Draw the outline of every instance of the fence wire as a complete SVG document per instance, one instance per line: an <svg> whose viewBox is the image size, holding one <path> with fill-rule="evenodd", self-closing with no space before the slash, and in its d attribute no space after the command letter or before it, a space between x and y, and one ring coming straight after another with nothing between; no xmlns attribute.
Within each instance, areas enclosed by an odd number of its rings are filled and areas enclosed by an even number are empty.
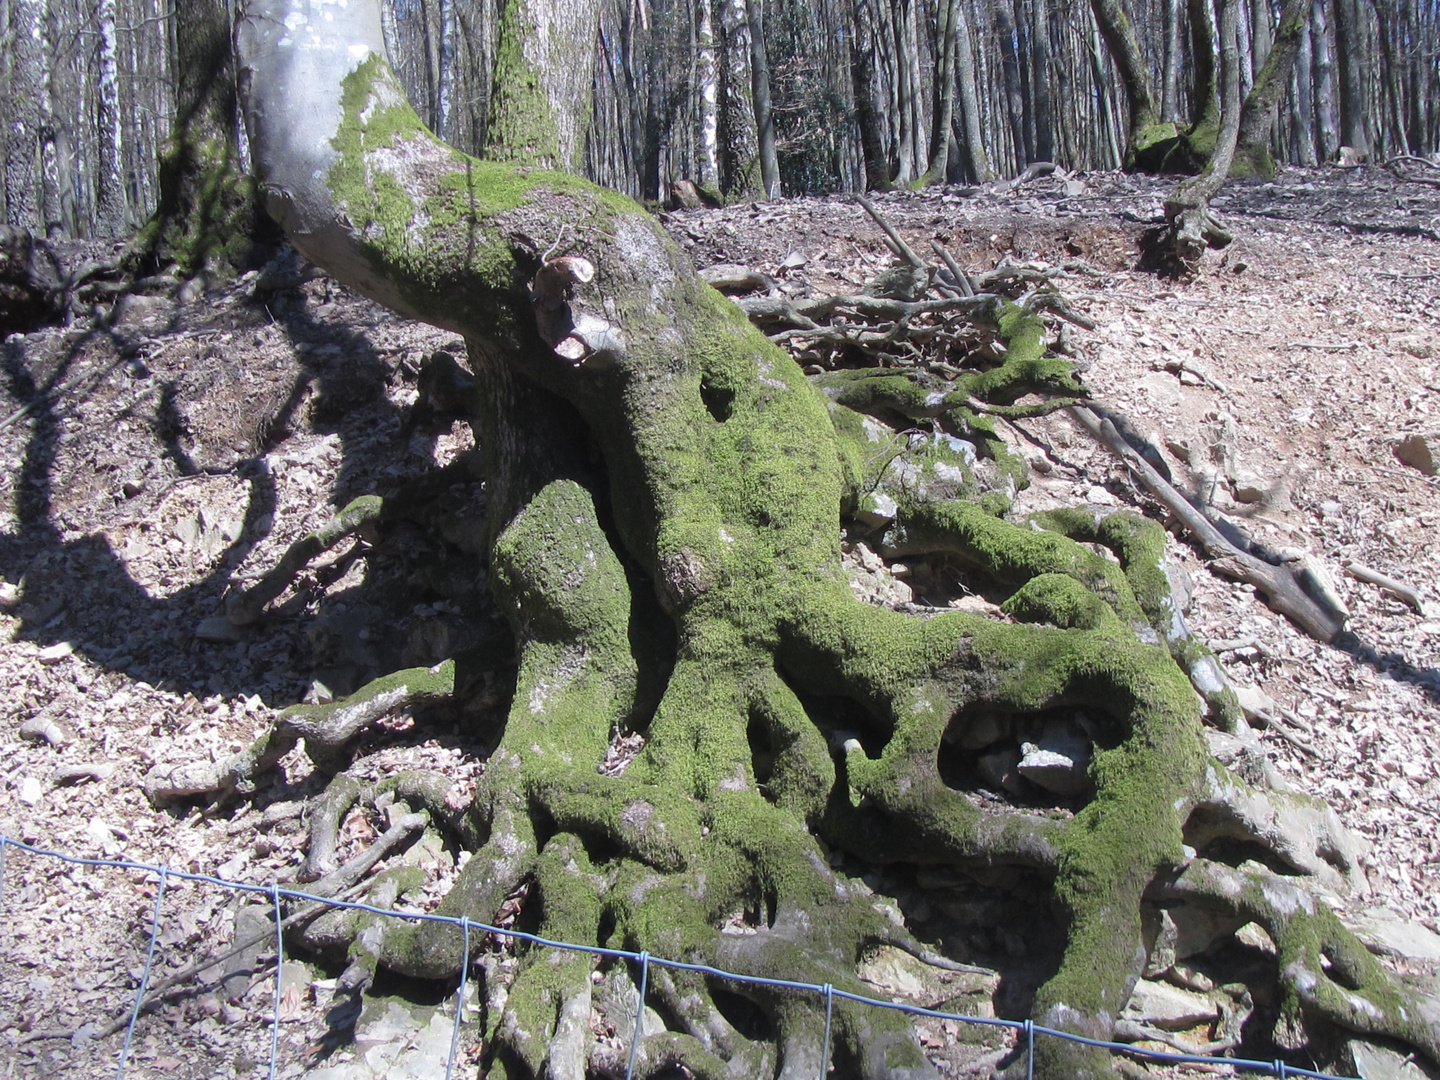
<svg viewBox="0 0 1440 1080"><path fill-rule="evenodd" d="M275 883L264 885L250 884L138 862L76 856L31 845L0 833L0 921L5 917L6 852L8 848L74 865L139 871L157 875L157 890L151 916L146 957L116 1068L116 1080L123 1080L134 1031L143 1007L160 932L162 904L168 883L175 879L210 885L229 891L262 894L271 898L276 935L275 981L268 1079L276 1077L284 960L282 899L366 912L393 919L447 923L461 928L463 940L454 1024L446 1067L445 1080L451 1080L459 1045L470 956L471 930L541 947L622 960L640 965L636 1011L625 1077L633 1080L638 1048L643 1035L643 1015L650 967L654 966L697 973L728 982L815 993L825 1006L825 1033L818 1080L825 1080L830 1066L832 1008L836 997L866 1006L954 1022L1013 1030L1025 1047L1027 1080L1033 1077L1036 1034L1166 1064L1219 1065L1280 1078L1305 1077L1314 1080L1352 1080L1291 1065L1282 1060L1262 1060L1158 1051L1123 1043L1094 1039L1024 1021L970 1016L868 997L831 986L739 974L707 965L660 958L647 953L551 940L528 932L502 928L467 918L384 909L363 903L322 897Z"/></svg>

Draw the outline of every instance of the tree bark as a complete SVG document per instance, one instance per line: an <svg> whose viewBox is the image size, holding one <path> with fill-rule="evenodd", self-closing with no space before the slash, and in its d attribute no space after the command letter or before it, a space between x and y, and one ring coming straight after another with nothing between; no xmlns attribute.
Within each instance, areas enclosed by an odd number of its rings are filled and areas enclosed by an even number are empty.
<svg viewBox="0 0 1440 1080"><path fill-rule="evenodd" d="M5 222L12 227L35 228L40 226L38 170L43 85L45 81L42 20L39 0L9 0L9 26L0 25L0 31L8 40L8 117L4 124L4 170Z"/></svg>
<svg viewBox="0 0 1440 1080"><path fill-rule="evenodd" d="M1331 33L1327 19L1327 0L1314 0L1312 11L1312 31L1313 79L1318 157L1322 160L1329 160L1337 153L1340 144L1336 118L1338 114L1331 43Z"/></svg>
<svg viewBox="0 0 1440 1080"><path fill-rule="evenodd" d="M1209 202L1228 178L1234 159L1241 123L1240 67L1241 59L1238 44L1239 0L1222 0L1219 30L1221 51L1222 103L1221 123L1215 149L1205 169L1195 177L1179 183L1165 202L1165 213L1172 230L1176 253L1183 265L1196 267L1206 247L1225 247L1233 238L1210 211Z"/></svg>
<svg viewBox="0 0 1440 1080"><path fill-rule="evenodd" d="M1236 158L1236 174L1271 178L1276 170L1270 147L1271 135L1278 106L1290 79L1290 75L1306 34L1309 15L1313 5L1309 0L1285 0L1279 26L1268 54L1244 103L1240 120Z"/></svg>
<svg viewBox="0 0 1440 1080"><path fill-rule="evenodd" d="M954 110L956 79L955 67L957 32L956 21L961 0L939 0L936 13L936 61L928 167L918 183L922 185L945 182L948 170L948 159Z"/></svg>
<svg viewBox="0 0 1440 1080"><path fill-rule="evenodd" d="M575 171L581 167L585 130L591 116L599 0L504 0L485 152L486 158Z"/></svg>
<svg viewBox="0 0 1440 1080"><path fill-rule="evenodd" d="M777 198L781 195L779 168L776 146L768 53L765 37L765 0L745 0L749 28L751 84L757 135L757 145L762 189L766 198Z"/></svg>
<svg viewBox="0 0 1440 1080"><path fill-rule="evenodd" d="M1371 151L1367 120L1365 86L1366 73L1373 63L1357 0L1334 0L1335 23L1339 80L1340 136L1342 145L1350 147L1356 160L1367 160Z"/></svg>
<svg viewBox="0 0 1440 1080"><path fill-rule="evenodd" d="M973 36L963 0L955 4L957 90L959 97L962 140L971 177L977 183L986 183L994 179L995 175L989 161L981 118Z"/></svg>
<svg viewBox="0 0 1440 1080"><path fill-rule="evenodd" d="M1020 80L1020 63L1017 42L1017 29L1011 0L996 0L994 5L995 29L998 40L1004 89L1002 112L1006 117L1011 134L1013 150L1013 167L1018 175L1028 164L1029 150L1025 136L1025 109Z"/></svg>
<svg viewBox="0 0 1440 1080"><path fill-rule="evenodd" d="M1032 0L1033 27L1031 37L1032 86L1035 138L1035 154L1038 161L1054 161L1054 115L1051 86L1052 81L1049 0Z"/></svg>
<svg viewBox="0 0 1440 1080"><path fill-rule="evenodd" d="M752 99L751 58L753 53L745 0L720 0L724 48L721 123L721 180L723 193L730 198L763 197L764 188L761 173L757 135L757 126Z"/></svg>
<svg viewBox="0 0 1440 1080"><path fill-rule="evenodd" d="M851 36L851 66L858 127L865 172L865 187L869 190L888 190L891 186L891 168L886 149L886 128L880 104L879 65L877 54L877 33L873 18L873 0L856 0L854 7L854 31Z"/></svg>
<svg viewBox="0 0 1440 1080"><path fill-rule="evenodd" d="M1091 6L1098 28L1116 68L1128 107L1129 119L1124 152L1124 160L1127 168L1135 166L1140 155L1161 140L1174 134L1173 130L1166 130L1160 123L1151 77L1131 20L1122 0L1091 0Z"/></svg>
<svg viewBox="0 0 1440 1080"><path fill-rule="evenodd" d="M129 211L123 171L123 140L116 54L116 17L115 0L100 0L96 12L98 31L96 42L96 72L97 167L94 178L96 193L95 232L102 237L122 236L128 231Z"/></svg>

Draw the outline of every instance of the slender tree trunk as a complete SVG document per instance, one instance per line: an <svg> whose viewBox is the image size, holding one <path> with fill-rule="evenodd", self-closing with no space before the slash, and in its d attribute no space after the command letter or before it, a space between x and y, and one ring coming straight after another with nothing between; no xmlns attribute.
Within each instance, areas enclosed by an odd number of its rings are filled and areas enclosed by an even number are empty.
<svg viewBox="0 0 1440 1080"><path fill-rule="evenodd" d="M1016 40L1017 32L1011 0L996 0L994 7L995 28L1000 47L1001 69L1004 87L1004 113L1008 122L1013 144L1014 166L1017 174L1029 164L1024 129L1024 105L1019 76L1019 59Z"/></svg>
<svg viewBox="0 0 1440 1080"><path fill-rule="evenodd" d="M936 62L928 168L921 180L922 184L942 183L947 179L949 147L954 110L955 92L956 14L962 0L939 0L936 15Z"/></svg>
<svg viewBox="0 0 1440 1080"><path fill-rule="evenodd" d="M1301 36L1300 47L1292 75L1294 88L1292 116L1293 136L1291 153L1300 165L1313 165L1317 164L1315 125L1315 106L1313 88L1313 29L1308 26Z"/></svg>
<svg viewBox="0 0 1440 1080"><path fill-rule="evenodd" d="M1240 174L1268 178L1274 175L1275 163L1269 146L1277 108L1285 89L1302 41L1306 37L1307 24L1312 6L1310 0L1284 0L1280 24L1267 58L1256 77L1254 85L1243 106L1236 153L1236 171Z"/></svg>
<svg viewBox="0 0 1440 1080"><path fill-rule="evenodd" d="M1356 0L1335 0L1336 34L1340 92L1340 135L1343 145L1351 147L1357 160L1366 160L1370 154L1370 139L1367 132L1364 82L1366 69L1369 65L1368 48Z"/></svg>
<svg viewBox="0 0 1440 1080"><path fill-rule="evenodd" d="M1191 32L1191 51L1194 74L1191 119L1191 132L1218 130L1220 117L1219 94L1214 43L1215 27L1212 0L1186 0Z"/></svg>
<svg viewBox="0 0 1440 1080"><path fill-rule="evenodd" d="M1180 117L1179 107L1180 93L1182 0L1162 0L1164 47L1161 84L1161 122L1176 123Z"/></svg>
<svg viewBox="0 0 1440 1080"><path fill-rule="evenodd" d="M37 168L41 117L40 108L45 77L41 12L39 0L10 0L8 26L0 25L0 31L9 39L8 103L5 109L9 116L4 123L4 172L5 222L11 226L33 228L40 225Z"/></svg>
<svg viewBox="0 0 1440 1080"><path fill-rule="evenodd" d="M886 147L884 120L879 104L877 37L873 19L872 0L856 0L854 7L854 31L851 37L851 66L858 127L865 172L865 187L872 190L887 190L891 185L890 169Z"/></svg>
<svg viewBox="0 0 1440 1080"><path fill-rule="evenodd" d="M745 0L749 26L752 88L762 189L766 198L778 198L781 192L775 137L769 63L764 30L764 7L766 0Z"/></svg>
<svg viewBox="0 0 1440 1080"><path fill-rule="evenodd" d="M1327 0L1314 0L1312 11L1312 28L1311 37L1313 60L1313 80L1318 157L1322 160L1329 160L1335 155L1340 144L1336 118L1338 114L1330 31L1327 21Z"/></svg>
<svg viewBox="0 0 1440 1080"><path fill-rule="evenodd" d="M1054 140L1054 121L1051 86L1050 35L1049 0L1032 0L1033 27L1031 37L1032 91L1035 137L1035 153L1037 160L1053 160L1055 155Z"/></svg>
<svg viewBox="0 0 1440 1080"><path fill-rule="evenodd" d="M97 157L95 177L96 195L96 234L103 237L121 236L128 230L128 212L123 174L123 140L116 52L116 0L99 0L97 11L98 32L96 49L97 73L96 93Z"/></svg>
<svg viewBox="0 0 1440 1080"><path fill-rule="evenodd" d="M985 183L995 178L986 148L980 109L973 36L965 6L965 0L959 0L954 7L956 38L956 67L961 121L963 129L963 143L970 172L976 183Z"/></svg>
<svg viewBox="0 0 1440 1080"><path fill-rule="evenodd" d="M1175 132L1161 126L1150 73L1131 21L1122 0L1091 0L1091 6L1099 32L1103 38L1116 68L1129 111L1129 119L1124 156L1125 167L1134 167L1142 161L1145 150Z"/></svg>
<svg viewBox="0 0 1440 1080"><path fill-rule="evenodd" d="M752 100L751 57L753 53L745 0L721 0L723 47L721 128L721 174L722 192L729 197L763 197L757 135L757 125Z"/></svg>
<svg viewBox="0 0 1440 1080"><path fill-rule="evenodd" d="M697 19L697 70L699 82L699 125L698 139L700 146L698 177L701 187L711 191L719 192L718 115L718 82L714 36L710 0L695 0Z"/></svg>

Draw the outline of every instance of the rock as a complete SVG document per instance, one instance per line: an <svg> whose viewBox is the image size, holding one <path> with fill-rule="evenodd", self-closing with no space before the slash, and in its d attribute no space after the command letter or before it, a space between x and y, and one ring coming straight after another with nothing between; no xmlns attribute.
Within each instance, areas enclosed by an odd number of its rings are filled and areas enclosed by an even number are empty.
<svg viewBox="0 0 1440 1080"><path fill-rule="evenodd" d="M19 793L20 800L29 806L35 806L43 796L43 785L37 777L31 775L24 778L20 784Z"/></svg>
<svg viewBox="0 0 1440 1080"><path fill-rule="evenodd" d="M1216 943L1232 935L1240 924L1240 920L1233 916L1188 905L1179 905L1166 909L1175 925L1176 933L1173 948L1176 959L1182 960L1199 955L1207 951Z"/></svg>
<svg viewBox="0 0 1440 1080"><path fill-rule="evenodd" d="M1440 346L1437 346L1437 339L1434 333L1413 332L1415 333L1394 334L1389 337L1389 345L1419 359L1433 359L1440 355Z"/></svg>
<svg viewBox="0 0 1440 1080"><path fill-rule="evenodd" d="M1177 406L1183 401L1183 390L1175 378L1167 373L1159 372L1144 376L1139 381L1139 386L1154 403L1160 405Z"/></svg>
<svg viewBox="0 0 1440 1080"><path fill-rule="evenodd" d="M1235 930L1235 936L1238 941L1273 956L1278 954L1278 949L1273 939L1265 929L1255 922L1249 922Z"/></svg>
<svg viewBox="0 0 1440 1080"><path fill-rule="evenodd" d="M201 621L194 633L199 640L215 643L233 643L241 641L243 634L241 628L236 626L224 615L209 617Z"/></svg>
<svg viewBox="0 0 1440 1080"><path fill-rule="evenodd" d="M1014 745L1000 748L978 756L975 762L976 771L982 781L992 787L1018 796L1024 794L1025 789L1017 768L1022 756L1019 748Z"/></svg>
<svg viewBox="0 0 1440 1080"><path fill-rule="evenodd" d="M63 766L57 770L54 779L57 786L63 786L85 780L104 781L114 774L116 768L112 763L81 763Z"/></svg>
<svg viewBox="0 0 1440 1080"><path fill-rule="evenodd" d="M1440 469L1437 465L1436 449L1440 442L1440 432L1411 434L1394 447L1394 454L1400 461L1417 469L1426 475L1435 476Z"/></svg>
<svg viewBox="0 0 1440 1080"><path fill-rule="evenodd" d="M73 644L63 641L41 649L38 653L36 658L41 664L53 665L73 655Z"/></svg>
<svg viewBox="0 0 1440 1080"><path fill-rule="evenodd" d="M808 264L809 260L807 256L802 252L797 249L789 252L781 263L782 268L787 269L797 269L803 267Z"/></svg>
<svg viewBox="0 0 1440 1080"><path fill-rule="evenodd" d="M1022 743L1022 755L1016 769L1025 779L1050 792L1065 798L1078 796L1086 792L1090 785L1087 772L1091 754L1090 741L1064 724L1049 724L1035 741Z"/></svg>
<svg viewBox="0 0 1440 1080"><path fill-rule="evenodd" d="M1263 502L1271 486L1256 474L1243 468L1238 468L1231 479L1233 496L1238 503L1251 504Z"/></svg>
<svg viewBox="0 0 1440 1080"><path fill-rule="evenodd" d="M1354 1063L1356 1074L1363 1080L1430 1080L1432 1074L1411 1057L1390 1049L1356 1039L1350 1041L1346 1048Z"/></svg>
<svg viewBox="0 0 1440 1080"><path fill-rule="evenodd" d="M1379 908L1361 914L1351 927L1371 951L1415 960L1440 961L1440 936L1422 925L1408 921L1389 909Z"/></svg>
<svg viewBox="0 0 1440 1080"><path fill-rule="evenodd" d="M1064 182L1062 186L1062 193L1064 197L1069 198L1076 197L1085 193L1088 188L1083 181L1072 179Z"/></svg>
<svg viewBox="0 0 1440 1080"><path fill-rule="evenodd" d="M898 507L894 499L880 492L872 491L861 497L854 516L861 523L871 528L877 528L888 524L894 520L898 513Z"/></svg>
<svg viewBox="0 0 1440 1080"><path fill-rule="evenodd" d="M749 267L738 264L724 263L710 266L698 271L700 277L714 288L729 295L736 295L771 289L775 283L769 277Z"/></svg>
<svg viewBox="0 0 1440 1080"><path fill-rule="evenodd" d="M160 329L175 311L177 302L167 297L136 294L125 294L117 301L111 314L110 323L114 329Z"/></svg>
<svg viewBox="0 0 1440 1080"><path fill-rule="evenodd" d="M1232 688L1247 721L1267 723L1278 714L1278 706L1264 691L1257 687L1232 683Z"/></svg>
<svg viewBox="0 0 1440 1080"><path fill-rule="evenodd" d="M1212 998L1165 983L1141 979L1137 983L1129 1001L1121 1015L1123 1019L1170 1031L1182 1031L1203 1024L1210 1024L1220 1019L1220 1007Z"/></svg>
<svg viewBox="0 0 1440 1080"><path fill-rule="evenodd" d="M42 740L55 747L63 746L73 741L73 736L50 715L54 707L50 707L24 721L21 725L18 732L21 738L30 741Z"/></svg>

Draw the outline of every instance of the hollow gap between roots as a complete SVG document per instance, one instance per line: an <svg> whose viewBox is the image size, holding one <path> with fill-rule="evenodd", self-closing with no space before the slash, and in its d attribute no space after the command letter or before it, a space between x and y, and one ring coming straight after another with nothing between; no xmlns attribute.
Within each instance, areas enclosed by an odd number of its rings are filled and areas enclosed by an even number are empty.
<svg viewBox="0 0 1440 1080"><path fill-rule="evenodd" d="M771 1040L774 1035L774 1027L769 1017L761 1007L750 999L715 981L711 981L708 986L712 1002L723 1018L744 1037L753 1041L762 1042Z"/></svg>
<svg viewBox="0 0 1440 1080"><path fill-rule="evenodd" d="M838 747L846 738L855 737L869 759L879 760L895 732L892 718L877 715L849 696L812 694L803 690L796 679L778 664L777 673L796 697L807 716L832 747Z"/></svg>

